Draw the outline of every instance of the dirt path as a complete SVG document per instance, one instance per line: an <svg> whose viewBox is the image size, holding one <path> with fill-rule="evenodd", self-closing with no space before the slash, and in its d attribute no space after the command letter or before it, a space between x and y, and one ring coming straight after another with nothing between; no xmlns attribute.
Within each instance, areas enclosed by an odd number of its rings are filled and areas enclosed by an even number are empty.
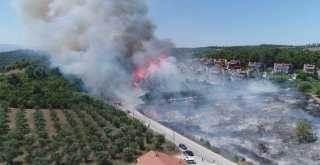
<svg viewBox="0 0 320 165"><path fill-rule="evenodd" d="M66 127L70 128L70 125L68 123L68 121L67 121L65 116L63 112L61 111L63 110L58 109L54 109L55 112L56 110L57 116L59 119L60 125L61 123L61 128L66 128Z"/></svg>
<svg viewBox="0 0 320 165"><path fill-rule="evenodd" d="M46 109L42 109L41 112L42 113L45 124L45 128L47 133L48 133L49 137L55 133L56 133L56 130L50 116L50 110Z"/></svg>
<svg viewBox="0 0 320 165"><path fill-rule="evenodd" d="M311 97L315 100L318 101L316 102L320 104L320 98L319 98L315 95L311 93L307 93L305 94Z"/></svg>
<svg viewBox="0 0 320 165"><path fill-rule="evenodd" d="M34 119L34 115L35 109L26 109L25 112L25 117L27 121L27 126L30 130L31 133L35 133L36 129L35 131Z"/></svg>
<svg viewBox="0 0 320 165"><path fill-rule="evenodd" d="M9 108L9 110L7 114L8 115L7 120L8 118L8 125L11 131L12 130L16 127L16 119L15 121L16 117L17 109Z"/></svg>

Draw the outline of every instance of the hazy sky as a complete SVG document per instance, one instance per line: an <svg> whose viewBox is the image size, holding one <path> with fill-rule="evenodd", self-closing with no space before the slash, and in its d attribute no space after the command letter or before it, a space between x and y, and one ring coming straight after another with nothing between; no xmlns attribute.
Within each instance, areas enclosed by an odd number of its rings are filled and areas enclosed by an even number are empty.
<svg viewBox="0 0 320 165"><path fill-rule="evenodd" d="M268 44L296 44L320 43L320 0L146 0L149 10L149 16L157 27L156 34L159 38L169 38L179 47L190 47L220 45L229 45ZM19 43L21 35L21 28L12 8L9 0L0 0L0 43Z"/></svg>

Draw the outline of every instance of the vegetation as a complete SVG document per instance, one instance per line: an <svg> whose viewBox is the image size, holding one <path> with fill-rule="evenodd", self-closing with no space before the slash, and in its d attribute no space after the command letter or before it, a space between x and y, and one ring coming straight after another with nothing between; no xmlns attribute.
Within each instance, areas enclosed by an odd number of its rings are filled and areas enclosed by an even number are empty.
<svg viewBox="0 0 320 165"><path fill-rule="evenodd" d="M320 81L317 75L316 74L312 74L304 73L303 71L299 70L295 72L298 74L297 79L294 83L293 85L298 89L301 91L305 92L309 92L315 95L320 95Z"/></svg>
<svg viewBox="0 0 320 165"><path fill-rule="evenodd" d="M155 135L148 130L142 123L137 120L128 118L126 114L99 100L91 97L81 92L81 81L75 78L63 76L57 68L50 68L41 62L32 62L23 60L3 67L0 71L0 163L13 164L17 163L28 164L50 164L54 162L57 164L77 164L81 163L108 164L123 162L123 164L134 161L137 157L151 149L162 150L162 145L165 141L163 135ZM15 124L11 123L7 118L13 114L17 114L14 118ZM21 70L21 72L11 72L14 70Z"/></svg>
<svg viewBox="0 0 320 165"><path fill-rule="evenodd" d="M48 59L44 54L43 52L37 52L30 50L14 50L16 51L2 52L0 54L0 68L5 67L19 61L38 61L47 62L48 60Z"/></svg>
<svg viewBox="0 0 320 165"><path fill-rule="evenodd" d="M296 126L294 132L295 130L296 139L297 137L298 142L303 143L313 142L318 139L317 138L316 135L311 132L311 126L307 123L302 121L298 121L300 122L297 122Z"/></svg>
<svg viewBox="0 0 320 165"><path fill-rule="evenodd" d="M33 108L36 106L43 108L48 108L50 107L57 108L62 106L68 108L73 104L77 104L81 102L90 101L90 99L85 95L79 92L79 88L76 84L81 84L79 79L69 78L69 80L62 76L58 68L49 68L44 64L40 62L19 61L11 65L4 67L0 71L0 100L4 100L8 102L11 107L17 107L22 106L28 108ZM24 69L24 72L20 73L5 74L17 69Z"/></svg>
<svg viewBox="0 0 320 165"><path fill-rule="evenodd" d="M275 46L269 45L262 45L260 46L256 46L234 47L229 47L222 49L210 52L206 56L210 58L220 59L228 59L226 60L238 59L245 63L254 62L261 62L265 64L267 68L273 66L275 62L280 62L293 64L295 68L303 68L303 64L314 64L318 67L320 67L320 52L309 51L309 50L302 47Z"/></svg>

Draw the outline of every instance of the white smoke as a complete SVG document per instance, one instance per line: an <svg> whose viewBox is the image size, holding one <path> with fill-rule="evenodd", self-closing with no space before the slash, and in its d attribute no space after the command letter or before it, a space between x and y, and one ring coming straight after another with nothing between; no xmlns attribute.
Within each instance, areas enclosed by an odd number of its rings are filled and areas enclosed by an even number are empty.
<svg viewBox="0 0 320 165"><path fill-rule="evenodd" d="M61 68L65 73L74 74L82 78L87 88L94 94L120 99L128 102L135 100L136 94L132 92L132 73L138 66L143 64L146 57L153 59L160 54L165 54L174 46L170 41L164 40L158 40L154 35L154 26L147 16L147 8L143 0L36 0L14 0L13 3L17 10L22 21L27 37L28 44L39 49L44 49L50 52L53 65Z"/></svg>

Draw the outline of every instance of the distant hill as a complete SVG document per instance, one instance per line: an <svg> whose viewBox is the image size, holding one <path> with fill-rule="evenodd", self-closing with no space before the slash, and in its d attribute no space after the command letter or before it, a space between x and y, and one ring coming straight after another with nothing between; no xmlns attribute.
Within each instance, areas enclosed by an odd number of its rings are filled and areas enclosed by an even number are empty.
<svg viewBox="0 0 320 165"><path fill-rule="evenodd" d="M249 48L247 49L254 48L300 48L305 46L301 46L283 45L278 45L266 44L262 44L260 45L256 45L238 46L211 46L207 47L189 48L178 48L172 49L169 55L172 56L176 57L179 60L184 60L195 57L205 57L207 54L222 50L229 49L244 49Z"/></svg>
<svg viewBox="0 0 320 165"><path fill-rule="evenodd" d="M11 64L24 59L24 60L33 61L40 61L44 62L48 61L48 57L44 55L46 54L45 53L33 51L31 50L16 50L14 51L4 52L0 53L0 67L1 67L5 65Z"/></svg>
<svg viewBox="0 0 320 165"><path fill-rule="evenodd" d="M21 49L21 46L10 44L0 44L0 52L12 51L16 50Z"/></svg>
<svg viewBox="0 0 320 165"><path fill-rule="evenodd" d="M205 55L209 53L209 52L213 52L213 51L221 49L221 47L213 46L212 47L208 47L190 48L178 48L172 49L169 55L172 56L176 57L178 60L182 60L194 57L197 57Z"/></svg>

